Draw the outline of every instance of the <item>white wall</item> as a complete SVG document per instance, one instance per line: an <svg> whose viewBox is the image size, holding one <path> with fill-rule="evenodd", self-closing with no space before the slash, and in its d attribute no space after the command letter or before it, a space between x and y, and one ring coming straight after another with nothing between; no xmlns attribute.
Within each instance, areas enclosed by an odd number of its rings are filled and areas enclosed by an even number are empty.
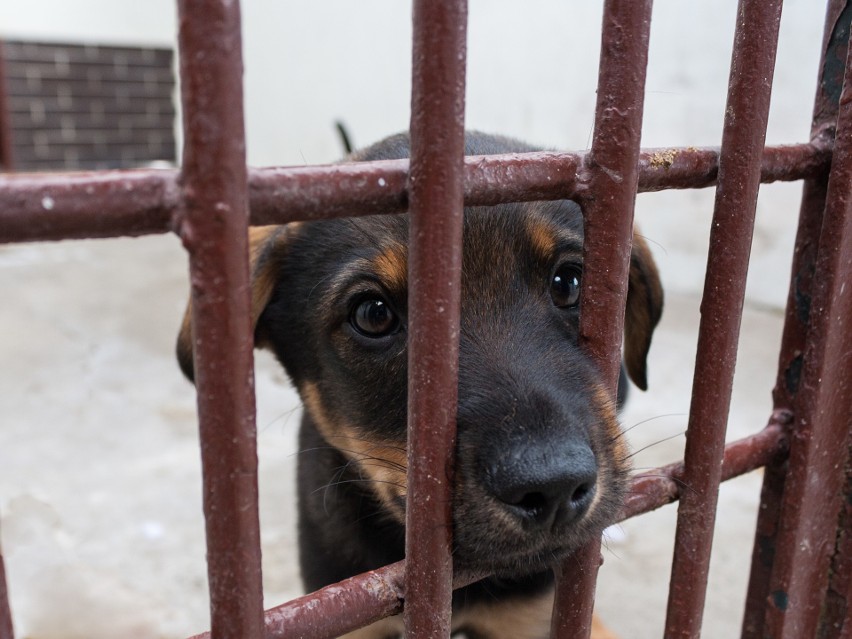
<svg viewBox="0 0 852 639"><path fill-rule="evenodd" d="M399 0L243 0L246 111L249 162L257 166L330 162L342 153L333 125L338 118L346 122L356 143L364 145L408 126L410 79L410 3ZM547 147L574 150L588 147L593 121L602 2L550 0L470 0L467 127L515 136ZM720 141L736 6L735 1L693 2L658 0L654 10L642 146L717 146ZM32 0L0 4L0 35L112 43L173 44L177 24L172 0ZM807 141L822 31L822 9L811 0L788 0L785 5L768 139L771 144ZM713 190L641 195L636 217L645 234L653 241L669 290L700 292ZM749 299L776 307L783 305L800 188L797 184L765 187L760 200Z"/></svg>

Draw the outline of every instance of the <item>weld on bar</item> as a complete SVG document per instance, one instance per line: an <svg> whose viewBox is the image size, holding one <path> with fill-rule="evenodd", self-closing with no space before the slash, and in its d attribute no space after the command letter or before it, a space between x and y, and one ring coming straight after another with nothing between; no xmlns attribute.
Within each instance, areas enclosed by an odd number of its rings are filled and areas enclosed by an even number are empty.
<svg viewBox="0 0 852 639"><path fill-rule="evenodd" d="M638 181L638 169L652 2L648 0L609 0L604 4L595 128L591 151L583 160L589 188L578 198L584 214L584 271L579 341L599 366L604 382L614 400L620 371L622 334L633 228L633 214ZM551 634L554 639L585 639L590 635L596 578L601 559L599 537L556 567L557 584Z"/></svg>
<svg viewBox="0 0 852 639"><path fill-rule="evenodd" d="M212 638L257 639L263 635L263 623L252 346L253 337L250 325L247 232L248 220L248 192L244 137L240 22L239 3L231 0L179 0L179 46L185 142L177 229L189 253L192 294L192 322L202 464Z"/></svg>
<svg viewBox="0 0 852 639"><path fill-rule="evenodd" d="M172 217L179 204L178 174L175 170L152 171L107 171L96 173L46 174L0 176L0 243L145 235L172 231ZM252 225L260 225L333 217L402 212L408 208L408 160L322 166L254 169L249 171L249 193ZM584 164L584 153L531 153L525 154L464 158L465 204L469 206L577 197L587 187L578 172ZM688 148L645 150L639 157L639 192L708 187L716 184L719 150ZM831 141L818 137L813 143L765 148L762 155L761 182L793 181L826 175L831 155Z"/></svg>
<svg viewBox="0 0 852 639"><path fill-rule="evenodd" d="M680 497L665 633L667 638L700 636L726 429L731 396L760 177L759 161L765 138L782 0L741 0L738 10L717 188L699 330L698 346L691 406L686 438L684 482L693 488Z"/></svg>
<svg viewBox="0 0 852 639"><path fill-rule="evenodd" d="M449 637L452 588L452 479L455 454L463 197L464 113L467 10L466 0L416 0L413 9L413 52L411 124L411 168L409 180L409 252L408 425L408 462L406 515L405 632L406 638Z"/></svg>

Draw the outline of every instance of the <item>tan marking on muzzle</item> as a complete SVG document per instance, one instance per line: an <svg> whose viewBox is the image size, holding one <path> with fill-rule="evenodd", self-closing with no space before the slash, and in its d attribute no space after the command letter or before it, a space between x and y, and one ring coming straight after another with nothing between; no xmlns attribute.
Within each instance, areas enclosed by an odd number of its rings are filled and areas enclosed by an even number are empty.
<svg viewBox="0 0 852 639"><path fill-rule="evenodd" d="M314 421L320 433L329 444L342 452L358 469L360 474L370 481L369 486L385 507L386 511L404 524L404 512L397 502L399 497L405 497L407 488L406 479L407 461L405 445L386 440L370 439L362 435L355 426L330 416L324 407L318 385L312 382L307 382L299 389L306 409Z"/></svg>

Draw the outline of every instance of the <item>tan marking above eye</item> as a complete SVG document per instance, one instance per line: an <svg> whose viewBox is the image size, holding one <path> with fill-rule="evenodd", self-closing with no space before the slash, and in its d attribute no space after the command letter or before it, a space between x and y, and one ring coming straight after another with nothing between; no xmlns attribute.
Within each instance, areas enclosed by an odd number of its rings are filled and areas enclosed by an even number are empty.
<svg viewBox="0 0 852 639"><path fill-rule="evenodd" d="M556 243L556 235L553 228L541 219L529 218L527 225L527 234L534 251L542 260L549 261L555 253Z"/></svg>
<svg viewBox="0 0 852 639"><path fill-rule="evenodd" d="M407 254L404 247L398 243L385 249L371 261L374 270L385 285L391 289L402 290L406 289L407 279Z"/></svg>

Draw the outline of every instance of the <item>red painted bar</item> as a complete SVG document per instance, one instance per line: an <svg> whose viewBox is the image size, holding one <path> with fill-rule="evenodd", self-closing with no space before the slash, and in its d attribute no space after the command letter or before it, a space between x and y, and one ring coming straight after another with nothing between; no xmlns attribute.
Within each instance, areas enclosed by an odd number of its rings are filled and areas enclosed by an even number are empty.
<svg viewBox="0 0 852 639"><path fill-rule="evenodd" d="M0 176L0 242L14 242L146 235L169 232L179 200L178 173L173 170L151 171L105 171L94 173L53 173ZM316 166L254 169L249 171L249 193L252 225L264 225L309 219L403 212L408 207L408 160ZM577 176L586 154L543 152L526 154L470 157L465 159L465 204L471 206L497 204L503 202L577 198L586 186ZM718 166L718 149L673 148L644 150L639 157L639 192L679 188L702 188L715 185ZM831 154L830 139L818 138L808 144L768 147L763 152L761 182L790 181L816 177L827 172Z"/></svg>
<svg viewBox="0 0 852 639"><path fill-rule="evenodd" d="M830 562L838 535L849 535L850 530L837 531L838 514L844 502L845 464L848 454L849 416L852 411L852 358L848 357L852 349L852 291L848 290L852 277L852 47L848 47L843 91L839 99L836 141L816 262L808 331L799 390L794 400L795 423L776 546L776 560L771 577L764 633L782 639L815 636L828 583Z"/></svg>
<svg viewBox="0 0 852 639"><path fill-rule="evenodd" d="M792 411L798 390L808 327L809 312L813 295L813 276L826 198L828 170L804 182L796 241L793 256L789 292L779 359L777 381L773 394L774 408ZM768 464L765 471L758 514L742 632L742 639L762 639L770 586L769 582L776 556L776 541L787 468L785 459ZM818 79L811 135L816 144L833 145L835 123L837 118L838 100L843 80L836 63L846 59L847 42L837 34L846 0L828 0L821 59L818 68ZM827 59L835 63L826 65Z"/></svg>
<svg viewBox="0 0 852 639"><path fill-rule="evenodd" d="M726 431L760 177L759 162L765 139L781 7L781 0L741 0L739 4L715 204L699 330L698 347L691 406L686 439L684 482L694 489L683 494L679 506L665 633L667 638L700 636Z"/></svg>
<svg viewBox="0 0 852 639"><path fill-rule="evenodd" d="M410 639L449 637L452 588L452 498L456 424L463 195L464 117L467 6L466 0L416 0L413 7L413 60L411 124L409 267L408 405L408 462L406 520L405 636Z"/></svg>
<svg viewBox="0 0 852 639"><path fill-rule="evenodd" d="M580 200L584 213L584 275L581 294L580 343L598 364L605 384L615 398L621 362L621 345L632 236L634 203L638 187L640 143L652 4L651 0L609 0L604 4L601 54L597 95L595 130L591 151L584 159L583 167L588 185ZM600 558L600 537L568 558L556 569L557 583L551 634L554 639L585 638L590 634L595 587Z"/></svg>
<svg viewBox="0 0 852 639"><path fill-rule="evenodd" d="M247 241L248 195L243 116L241 44L239 3L234 0L179 0L179 46L185 144L181 179L182 201L176 227L190 255L193 336L201 447L212 638L253 639L263 635L263 620L258 503L255 413Z"/></svg>
<svg viewBox="0 0 852 639"><path fill-rule="evenodd" d="M136 236L168 232L172 225L172 218L179 205L179 190L176 171L107 171L95 173L71 173L18 174L0 178L0 242L27 242L31 241Z"/></svg>
<svg viewBox="0 0 852 639"><path fill-rule="evenodd" d="M840 513L838 529L845 534L838 534L834 554L831 561L829 572L829 581L818 631L819 637L849 637L852 633L852 617L849 613L852 596L852 533L852 503L847 499L841 499ZM852 494L852 460L847 459L845 484L842 489L843 496Z"/></svg>

